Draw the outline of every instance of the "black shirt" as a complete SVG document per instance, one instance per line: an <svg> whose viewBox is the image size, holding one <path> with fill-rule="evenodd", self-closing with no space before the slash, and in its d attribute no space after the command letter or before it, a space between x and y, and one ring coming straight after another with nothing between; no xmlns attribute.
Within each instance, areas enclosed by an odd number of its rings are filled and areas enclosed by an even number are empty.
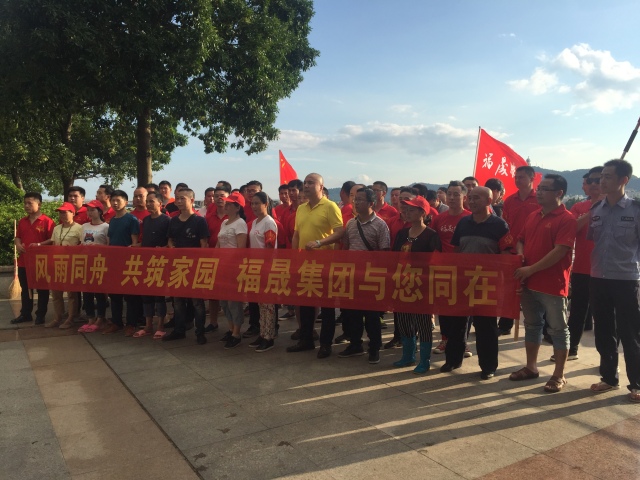
<svg viewBox="0 0 640 480"><path fill-rule="evenodd" d="M441 243L438 235L436 231L428 227L414 239L409 239L409 228L405 228L400 230L397 235L393 247L393 251L427 252L441 251Z"/></svg>
<svg viewBox="0 0 640 480"><path fill-rule="evenodd" d="M155 219L150 216L145 217L142 222L144 234L141 244L142 247L165 247L168 241L167 237L171 218L166 215L162 214Z"/></svg>
<svg viewBox="0 0 640 480"><path fill-rule="evenodd" d="M172 239L173 243L176 248L200 248L200 239L208 239L209 235L209 230L205 219L193 213L186 221L181 221L179 216L171 218L168 234L168 238Z"/></svg>
<svg viewBox="0 0 640 480"><path fill-rule="evenodd" d="M451 245L459 247L460 253L478 253L485 254L500 253L499 241L508 233L509 228L506 222L501 218L495 215L490 215L483 223L477 223L473 220L473 216L469 215L461 219L457 225L451 240Z"/></svg>

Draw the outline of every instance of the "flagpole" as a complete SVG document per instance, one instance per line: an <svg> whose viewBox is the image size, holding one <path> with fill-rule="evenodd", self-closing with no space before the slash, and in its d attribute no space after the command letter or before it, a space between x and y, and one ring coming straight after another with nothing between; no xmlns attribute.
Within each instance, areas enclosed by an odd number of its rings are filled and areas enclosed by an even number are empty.
<svg viewBox="0 0 640 480"><path fill-rule="evenodd" d="M478 130L478 135L477 142L476 151L474 159L474 164L473 175L475 178L476 174L477 160L479 148L480 135L481 131L481 127L479 125Z"/></svg>
<svg viewBox="0 0 640 480"><path fill-rule="evenodd" d="M620 158L622 160L628 152L638 132L638 130L640 126L640 119L639 119L637 124L630 137L626 145Z"/></svg>

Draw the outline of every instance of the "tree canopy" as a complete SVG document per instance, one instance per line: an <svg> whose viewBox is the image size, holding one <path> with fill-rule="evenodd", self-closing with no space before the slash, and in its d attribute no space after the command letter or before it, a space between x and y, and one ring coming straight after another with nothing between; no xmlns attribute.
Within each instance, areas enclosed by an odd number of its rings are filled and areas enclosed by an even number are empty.
<svg viewBox="0 0 640 480"><path fill-rule="evenodd" d="M140 183L150 182L152 169L169 162L172 150L188 141L180 129L203 140L206 152L224 152L227 148L242 149L248 154L262 151L279 134L275 126L279 100L290 95L302 80L302 73L314 65L318 52L310 47L308 39L313 9L311 0L132 0L6 0L0 3L0 123L10 127L0 138L0 171L15 178L36 179L48 189L64 188L76 179L102 176L116 181L136 177Z"/></svg>

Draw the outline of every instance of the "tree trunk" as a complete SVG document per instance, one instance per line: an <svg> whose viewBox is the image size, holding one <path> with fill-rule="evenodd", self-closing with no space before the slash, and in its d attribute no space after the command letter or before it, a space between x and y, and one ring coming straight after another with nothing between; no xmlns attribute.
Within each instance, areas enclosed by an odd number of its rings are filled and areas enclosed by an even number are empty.
<svg viewBox="0 0 640 480"><path fill-rule="evenodd" d="M62 142L68 149L71 142L71 135L72 129L73 117L70 112L65 118L63 123L61 126L61 132ZM75 174L69 174L66 172L60 172L60 179L62 186L62 193L64 201L68 200L67 199L67 193L69 188L74 184L75 178Z"/></svg>
<svg viewBox="0 0 640 480"><path fill-rule="evenodd" d="M145 185L152 182L152 163L151 140L151 131L150 112L149 108L145 108L141 114L137 118L137 150L136 154L137 172L137 177L138 185Z"/></svg>
<svg viewBox="0 0 640 480"><path fill-rule="evenodd" d="M66 175L61 174L60 176L60 180L62 184L62 188L63 196L64 201L67 201L67 193L70 187L74 185L75 179L70 177Z"/></svg>
<svg viewBox="0 0 640 480"><path fill-rule="evenodd" d="M11 167L11 175L12 181L16 187L23 191L24 191L22 180L17 168L13 167L12 169Z"/></svg>

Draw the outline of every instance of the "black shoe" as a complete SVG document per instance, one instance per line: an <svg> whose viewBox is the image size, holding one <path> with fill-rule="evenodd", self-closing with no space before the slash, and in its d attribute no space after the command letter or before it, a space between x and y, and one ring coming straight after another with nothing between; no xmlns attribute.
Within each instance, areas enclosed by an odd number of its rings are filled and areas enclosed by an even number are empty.
<svg viewBox="0 0 640 480"><path fill-rule="evenodd" d="M164 324L164 328L174 328L175 326L175 320L173 317L170 321Z"/></svg>
<svg viewBox="0 0 640 480"><path fill-rule="evenodd" d="M369 353L369 358L368 360L369 364L376 364L380 362L380 358L379 351L377 350L374 351L370 350Z"/></svg>
<svg viewBox="0 0 640 480"><path fill-rule="evenodd" d="M284 320L295 317L295 312L293 311L287 311L287 312L280 316L279 319Z"/></svg>
<svg viewBox="0 0 640 480"><path fill-rule="evenodd" d="M23 323L30 322L33 320L31 316L20 315L9 322L12 324L18 324Z"/></svg>
<svg viewBox="0 0 640 480"><path fill-rule="evenodd" d="M498 336L507 336L511 334L511 329L499 329L498 332Z"/></svg>
<svg viewBox="0 0 640 480"><path fill-rule="evenodd" d="M199 345L203 345L207 343L207 340L204 334L205 333L202 333L196 336L196 340Z"/></svg>
<svg viewBox="0 0 640 480"><path fill-rule="evenodd" d="M321 345L319 350L317 356L318 359L322 359L326 358L330 356L332 352L332 349L330 345Z"/></svg>
<svg viewBox="0 0 640 480"><path fill-rule="evenodd" d="M259 327L251 326L242 334L242 338L251 338L257 335L259 335L260 332Z"/></svg>
<svg viewBox="0 0 640 480"><path fill-rule="evenodd" d="M261 345L257 347L255 351L260 353L265 352L273 348L274 346L274 340L268 340L262 339Z"/></svg>
<svg viewBox="0 0 640 480"><path fill-rule="evenodd" d="M224 335L219 341L221 342L225 342L232 336L232 332L231 331L227 331Z"/></svg>
<svg viewBox="0 0 640 480"><path fill-rule="evenodd" d="M162 341L171 341L185 338L185 333L183 332L179 332L174 329L173 331L167 334L162 337Z"/></svg>
<svg viewBox="0 0 640 480"><path fill-rule="evenodd" d="M194 328L194 322L192 321L189 322L187 322L186 325L185 330L188 331Z"/></svg>
<svg viewBox="0 0 640 480"><path fill-rule="evenodd" d="M440 369L440 372L445 373L451 372L452 370L457 369L461 367L461 364L454 365L447 363L446 363L442 365Z"/></svg>
<svg viewBox="0 0 640 480"><path fill-rule="evenodd" d="M363 345L356 345L350 344L352 345L347 346L345 350L344 350L338 354L338 357L342 358L346 358L354 356L360 356L365 354L364 350L362 346Z"/></svg>
<svg viewBox="0 0 640 480"><path fill-rule="evenodd" d="M314 329L313 332L312 337L314 341L318 341L319 340L319 336L317 332Z"/></svg>
<svg viewBox="0 0 640 480"><path fill-rule="evenodd" d="M286 351L290 353L294 353L306 351L315 349L315 344L313 343L305 343L300 341L296 344L289 347L287 347Z"/></svg>
<svg viewBox="0 0 640 480"><path fill-rule="evenodd" d="M237 347L241 342L241 338L232 336L226 341L224 348L227 349L231 349Z"/></svg>
<svg viewBox="0 0 640 480"><path fill-rule="evenodd" d="M344 334L342 334L334 339L334 344L340 344L349 342L349 338Z"/></svg>
<svg viewBox="0 0 640 480"><path fill-rule="evenodd" d="M217 324L215 325L210 324L204 329L204 333L210 333L215 331L218 330L219 326Z"/></svg>
<svg viewBox="0 0 640 480"><path fill-rule="evenodd" d="M297 329L291 336L290 338L293 340L300 340L301 336L301 334L300 329Z"/></svg>
<svg viewBox="0 0 640 480"><path fill-rule="evenodd" d="M255 340L248 345L251 348L256 348L260 346L264 340L261 336L258 336Z"/></svg>
<svg viewBox="0 0 640 480"><path fill-rule="evenodd" d="M482 380L488 380L494 377L495 375L495 371L486 371L488 372L483 371L482 373L481 371L481 376L480 376Z"/></svg>
<svg viewBox="0 0 640 480"><path fill-rule="evenodd" d="M589 331L593 330L593 324L592 322L588 322L585 324L584 331Z"/></svg>
<svg viewBox="0 0 640 480"><path fill-rule="evenodd" d="M397 348L401 348L402 344L401 339L397 338L393 338L393 339L385 344L383 348L386 349Z"/></svg>
<svg viewBox="0 0 640 480"><path fill-rule="evenodd" d="M34 323L36 325L41 325L45 323L45 318L41 316L36 316Z"/></svg>

